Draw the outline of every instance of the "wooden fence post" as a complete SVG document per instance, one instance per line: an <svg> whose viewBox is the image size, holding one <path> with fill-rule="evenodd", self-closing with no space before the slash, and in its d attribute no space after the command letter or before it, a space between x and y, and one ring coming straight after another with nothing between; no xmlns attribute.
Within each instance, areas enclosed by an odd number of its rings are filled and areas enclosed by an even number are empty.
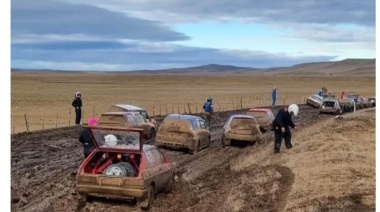
<svg viewBox="0 0 380 212"><path fill-rule="evenodd" d="M41 109L42 115L42 129L44 129L44 114L43 109Z"/></svg>
<svg viewBox="0 0 380 212"><path fill-rule="evenodd" d="M155 108L155 104L153 104L153 116L155 116L155 112L154 114L155 110L154 112Z"/></svg>
<svg viewBox="0 0 380 212"><path fill-rule="evenodd" d="M81 108L82 111L81 116L82 116L81 119L80 124L83 124L84 114L84 108Z"/></svg>
<svg viewBox="0 0 380 212"><path fill-rule="evenodd" d="M148 111L147 101L145 101L145 110Z"/></svg>
<svg viewBox="0 0 380 212"><path fill-rule="evenodd" d="M160 101L159 108L159 115L161 116L162 115L161 110L161 103Z"/></svg>
<svg viewBox="0 0 380 212"><path fill-rule="evenodd" d="M174 111L174 105L172 100L171 102L172 110L171 112L173 115Z"/></svg>
<svg viewBox="0 0 380 212"><path fill-rule="evenodd" d="M24 114L25 121L27 132L29 132L29 123L27 115L27 113Z"/></svg>
<svg viewBox="0 0 380 212"><path fill-rule="evenodd" d="M57 129L58 126L58 105L56 108L56 122L55 123Z"/></svg>
<svg viewBox="0 0 380 212"><path fill-rule="evenodd" d="M93 109L93 116L94 118L96 114L95 110L96 106L94 104Z"/></svg>
<svg viewBox="0 0 380 212"><path fill-rule="evenodd" d="M189 114L192 114L191 110L190 105L191 104L187 103L189 112Z"/></svg>
<svg viewBox="0 0 380 212"><path fill-rule="evenodd" d="M14 121L14 116L12 113L11 117L12 127L12 133L14 133L15 129L14 124L15 126Z"/></svg>
<svg viewBox="0 0 380 212"><path fill-rule="evenodd" d="M197 106L198 104L195 105L196 112L198 115L198 110Z"/></svg>
<svg viewBox="0 0 380 212"><path fill-rule="evenodd" d="M71 126L71 106L69 109L69 116L68 125Z"/></svg>
<svg viewBox="0 0 380 212"><path fill-rule="evenodd" d="M178 102L178 112L177 110L178 114L180 114L180 107Z"/></svg>
<svg viewBox="0 0 380 212"><path fill-rule="evenodd" d="M166 111L165 115L169 114L168 113L168 107L167 100L165 103L166 107Z"/></svg>

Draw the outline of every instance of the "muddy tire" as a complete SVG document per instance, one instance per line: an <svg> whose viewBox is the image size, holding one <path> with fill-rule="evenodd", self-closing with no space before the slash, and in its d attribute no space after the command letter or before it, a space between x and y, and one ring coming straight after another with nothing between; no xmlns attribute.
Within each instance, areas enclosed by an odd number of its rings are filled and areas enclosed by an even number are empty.
<svg viewBox="0 0 380 212"><path fill-rule="evenodd" d="M124 167L127 171L127 175L125 176L131 177L135 177L136 175L136 171L133 165L127 162L120 162L116 164L119 164Z"/></svg>
<svg viewBox="0 0 380 212"><path fill-rule="evenodd" d="M189 152L191 154L195 154L199 152L200 148L200 142L198 139L197 144L195 150L191 150L190 148Z"/></svg>
<svg viewBox="0 0 380 212"><path fill-rule="evenodd" d="M173 191L175 186L175 176L173 175L170 180L168 184L166 186L164 190L165 193L169 193Z"/></svg>
<svg viewBox="0 0 380 212"><path fill-rule="evenodd" d="M154 190L154 186L152 184L149 188L148 194L146 199L140 203L140 208L145 211L149 210L151 207L153 203L155 194Z"/></svg>
<svg viewBox="0 0 380 212"><path fill-rule="evenodd" d="M149 139L155 138L156 134L156 131L153 127L150 131Z"/></svg>

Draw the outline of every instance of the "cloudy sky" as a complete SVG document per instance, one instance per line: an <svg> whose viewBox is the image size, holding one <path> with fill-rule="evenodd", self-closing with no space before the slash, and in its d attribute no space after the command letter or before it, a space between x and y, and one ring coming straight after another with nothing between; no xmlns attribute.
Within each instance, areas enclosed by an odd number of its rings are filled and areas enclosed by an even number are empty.
<svg viewBox="0 0 380 212"><path fill-rule="evenodd" d="M375 58L375 0L273 0L269 1L259 0L214 0L200 1L178 0L11 0L11 67L16 68L40 68L74 70L121 70L154 69L193 66L213 63L264 68L262 67L288 66L305 62L342 60L348 58Z"/></svg>

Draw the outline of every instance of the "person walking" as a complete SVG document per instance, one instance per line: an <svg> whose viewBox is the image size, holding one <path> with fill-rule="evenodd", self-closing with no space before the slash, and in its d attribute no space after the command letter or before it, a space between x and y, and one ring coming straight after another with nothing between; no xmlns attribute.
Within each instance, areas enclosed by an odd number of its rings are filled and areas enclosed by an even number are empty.
<svg viewBox="0 0 380 212"><path fill-rule="evenodd" d="M277 90L275 86L274 89L272 91L272 107L275 107L275 105L277 98Z"/></svg>
<svg viewBox="0 0 380 212"><path fill-rule="evenodd" d="M290 130L290 128L296 129L296 127L292 120L292 116L297 116L298 114L299 109L298 105L294 104L292 104L287 107L282 108L277 114L274 121L272 125L273 127L275 138L274 153L279 153L282 141L284 138L286 148L288 149L292 148L291 140L292 136L292 134Z"/></svg>
<svg viewBox="0 0 380 212"><path fill-rule="evenodd" d="M80 125L81 115L81 109L82 105L81 94L80 92L76 92L75 97L72 103L72 105L75 109L76 118L75 119L75 123L76 125Z"/></svg>
<svg viewBox="0 0 380 212"><path fill-rule="evenodd" d="M94 144L89 131L91 129L84 128L81 133L79 138L79 142L82 143L83 147L83 149L84 157L87 158L90 153L94 150ZM89 118L87 122L88 125L91 126L97 125L98 120L96 118L92 117L93 118Z"/></svg>
<svg viewBox="0 0 380 212"><path fill-rule="evenodd" d="M203 106L204 111L205 115L205 122L207 129L210 129L211 125L211 121L213 110L212 99L213 98L209 97Z"/></svg>

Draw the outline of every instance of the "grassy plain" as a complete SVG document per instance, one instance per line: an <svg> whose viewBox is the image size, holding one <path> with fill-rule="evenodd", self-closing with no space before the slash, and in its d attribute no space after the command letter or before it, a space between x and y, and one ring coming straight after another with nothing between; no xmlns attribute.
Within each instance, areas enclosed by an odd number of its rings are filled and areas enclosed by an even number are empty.
<svg viewBox="0 0 380 212"><path fill-rule="evenodd" d="M337 95L344 91L357 93L364 96L375 96L375 77L356 77L308 76L265 76L243 75L204 75L200 76L178 75L143 75L119 73L11 73L11 98L12 132L20 132L26 130L24 114L28 117L30 130L67 126L74 123L74 116L71 104L76 91L82 92L82 96L84 108L84 120L93 115L98 116L113 104L118 103L125 103L137 105L147 109L151 115L174 113L188 111L188 103L192 112L200 111L204 101L209 96L213 97L216 110L229 110L239 107L249 107L269 105L271 101L270 98L272 87L277 86L279 99L277 104L304 103L305 98L318 91L323 85Z"/></svg>

